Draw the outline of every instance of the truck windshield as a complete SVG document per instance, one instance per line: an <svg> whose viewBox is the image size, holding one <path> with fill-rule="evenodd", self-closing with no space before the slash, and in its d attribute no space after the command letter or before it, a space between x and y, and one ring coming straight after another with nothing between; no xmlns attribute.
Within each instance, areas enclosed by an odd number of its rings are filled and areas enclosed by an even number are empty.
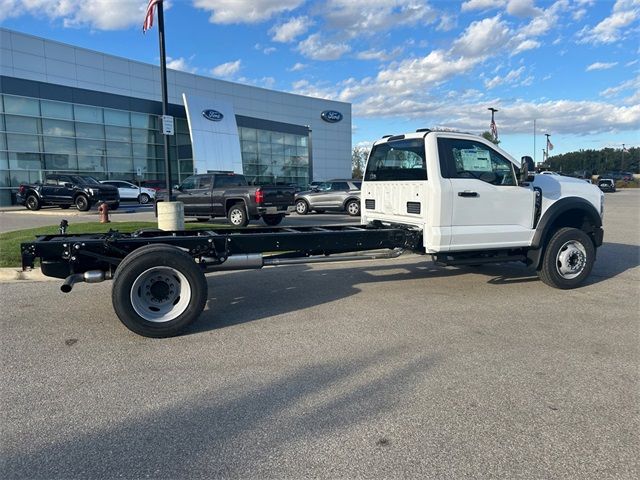
<svg viewBox="0 0 640 480"><path fill-rule="evenodd" d="M368 161L365 176L366 181L423 180L427 179L426 163L425 158L424 139L419 139L401 140L384 143L374 146Z"/></svg>
<svg viewBox="0 0 640 480"><path fill-rule="evenodd" d="M93 185L102 185L96 179L90 176L71 176L72 180L76 183L78 184Z"/></svg>

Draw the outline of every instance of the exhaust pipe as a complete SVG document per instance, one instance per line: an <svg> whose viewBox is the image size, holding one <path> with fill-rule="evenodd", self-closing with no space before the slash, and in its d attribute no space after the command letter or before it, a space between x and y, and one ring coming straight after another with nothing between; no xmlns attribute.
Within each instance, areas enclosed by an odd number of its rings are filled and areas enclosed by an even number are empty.
<svg viewBox="0 0 640 480"><path fill-rule="evenodd" d="M78 274L73 274L68 276L65 280L63 284L60 288L63 293L70 293L73 287L76 283L84 282L87 283L98 283L108 279L112 278L111 272L108 271L93 270Z"/></svg>

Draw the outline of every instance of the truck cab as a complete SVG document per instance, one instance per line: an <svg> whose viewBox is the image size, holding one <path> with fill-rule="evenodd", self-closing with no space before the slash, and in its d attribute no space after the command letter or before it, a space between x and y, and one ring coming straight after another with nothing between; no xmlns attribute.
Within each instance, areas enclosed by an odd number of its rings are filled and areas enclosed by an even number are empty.
<svg viewBox="0 0 640 480"><path fill-rule="evenodd" d="M597 187L570 177L541 175L523 176L521 162L482 137L458 132L419 130L412 133L384 137L374 143L368 159L361 191L362 203L361 223L401 224L422 229L424 250L445 264L480 263L485 259L503 258L510 260L523 256L525 263L540 269L543 263L545 250L559 229L570 228L582 232L591 242L586 247L576 239L564 243L568 266L558 268L572 271L564 276L573 277L580 265L588 264L587 251L596 249L603 242L602 219L604 196ZM555 261L562 263L565 259L559 252Z"/></svg>

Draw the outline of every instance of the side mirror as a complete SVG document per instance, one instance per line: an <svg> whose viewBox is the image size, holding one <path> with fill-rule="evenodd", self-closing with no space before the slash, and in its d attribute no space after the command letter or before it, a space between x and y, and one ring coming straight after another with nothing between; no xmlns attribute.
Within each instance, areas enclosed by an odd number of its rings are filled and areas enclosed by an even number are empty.
<svg viewBox="0 0 640 480"><path fill-rule="evenodd" d="M172 188L175 190L180 191L182 190L181 185L176 184L175 186L174 184Z"/></svg>
<svg viewBox="0 0 640 480"><path fill-rule="evenodd" d="M533 159L529 156L524 156L521 158L520 181L522 183L527 182L532 179L530 173L534 171L535 165Z"/></svg>

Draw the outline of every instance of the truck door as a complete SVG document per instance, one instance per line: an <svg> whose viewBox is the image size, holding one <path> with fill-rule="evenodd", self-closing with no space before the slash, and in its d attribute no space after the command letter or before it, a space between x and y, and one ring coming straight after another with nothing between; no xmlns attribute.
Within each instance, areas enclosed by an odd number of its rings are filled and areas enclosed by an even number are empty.
<svg viewBox="0 0 640 480"><path fill-rule="evenodd" d="M532 239L535 194L531 188L518 186L514 165L504 156L490 146L480 141L466 139L439 137L438 142L438 151L442 175L444 182L448 178L451 183L451 235L450 250L477 250L524 246L529 245Z"/></svg>
<svg viewBox="0 0 640 480"><path fill-rule="evenodd" d="M179 191L176 196L176 200L182 202L184 206L184 211L185 215L196 215L196 209L197 209L195 201L194 193L197 189L197 176L191 176L186 179L180 186Z"/></svg>

